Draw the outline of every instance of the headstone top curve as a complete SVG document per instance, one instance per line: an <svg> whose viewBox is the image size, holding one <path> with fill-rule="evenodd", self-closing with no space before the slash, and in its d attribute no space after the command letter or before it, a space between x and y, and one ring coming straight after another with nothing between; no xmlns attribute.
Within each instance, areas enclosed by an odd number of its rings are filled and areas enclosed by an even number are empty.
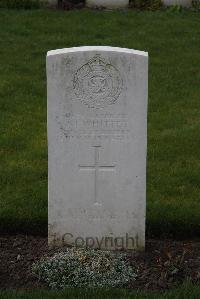
<svg viewBox="0 0 200 299"><path fill-rule="evenodd" d="M67 48L52 50L47 52L47 57L62 54L64 54L78 52L89 52L94 51L111 52L115 52L131 54L147 57L148 57L148 52L137 50L130 49L126 48L115 47L107 46L83 46L79 47L75 47Z"/></svg>

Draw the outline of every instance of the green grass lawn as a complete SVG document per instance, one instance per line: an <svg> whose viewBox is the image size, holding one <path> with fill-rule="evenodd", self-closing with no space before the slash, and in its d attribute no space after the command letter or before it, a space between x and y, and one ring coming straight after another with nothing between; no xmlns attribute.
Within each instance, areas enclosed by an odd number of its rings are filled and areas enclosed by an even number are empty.
<svg viewBox="0 0 200 299"><path fill-rule="evenodd" d="M150 56L149 73L148 153L147 202L147 231L149 235L167 235L191 237L200 235L200 92L200 27L199 14L190 12L173 13L167 12L102 12L85 10L68 12L48 10L17 11L13 10L0 10L0 155L0 178L1 182L0 195L0 233L7 232L46 233L47 229L47 146L46 123L46 87L45 58L47 50L59 48L86 45L110 45L148 51Z"/></svg>
<svg viewBox="0 0 200 299"><path fill-rule="evenodd" d="M70 289L63 291L50 291L38 290L32 291L34 290L24 291L0 291L0 299L39 299L37 298L44 299L73 299L77 298L84 299L109 299L111 298L116 299L120 299L124 298L129 299L200 299L200 287L194 285L186 284L171 291L161 294L155 293L151 293L147 294L139 292L135 292L128 290L124 290L116 289L112 290L90 289Z"/></svg>

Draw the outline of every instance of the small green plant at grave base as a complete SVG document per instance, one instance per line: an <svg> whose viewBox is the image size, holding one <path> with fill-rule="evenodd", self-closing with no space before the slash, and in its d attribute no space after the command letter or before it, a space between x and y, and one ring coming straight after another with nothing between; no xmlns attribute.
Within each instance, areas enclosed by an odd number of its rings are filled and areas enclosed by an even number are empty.
<svg viewBox="0 0 200 299"><path fill-rule="evenodd" d="M196 11L200 11L200 0L192 0L192 8Z"/></svg>
<svg viewBox="0 0 200 299"><path fill-rule="evenodd" d="M138 9L151 10L153 11L162 8L163 4L162 6L162 1L160 0L131 0L130 3L130 7Z"/></svg>
<svg viewBox="0 0 200 299"><path fill-rule="evenodd" d="M40 0L0 0L0 8L4 8L17 9L35 9L40 7Z"/></svg>
<svg viewBox="0 0 200 299"><path fill-rule="evenodd" d="M167 11L174 12L181 12L183 9L184 8L180 5L172 5L168 7L167 6Z"/></svg>
<svg viewBox="0 0 200 299"><path fill-rule="evenodd" d="M64 10L70 10L74 8L83 8L85 4L85 0L58 0L58 4L57 7Z"/></svg>
<svg viewBox="0 0 200 299"><path fill-rule="evenodd" d="M132 267L128 264L127 254L119 252L104 251L92 249L77 248L71 247L73 248L67 248L64 252L60 252L51 257L47 257L33 264L32 269L33 273L42 281L46 283L51 288L57 289L71 287L123 287L136 277L136 275Z"/></svg>

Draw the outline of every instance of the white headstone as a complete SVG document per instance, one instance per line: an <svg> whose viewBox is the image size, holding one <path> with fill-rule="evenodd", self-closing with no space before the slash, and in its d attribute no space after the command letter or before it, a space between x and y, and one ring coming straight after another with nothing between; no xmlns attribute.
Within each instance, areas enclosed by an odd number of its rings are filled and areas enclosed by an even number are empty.
<svg viewBox="0 0 200 299"><path fill-rule="evenodd" d="M48 101L48 124L49 206L49 244L64 245L68 244L111 249L124 248L133 249L143 249L145 244L146 177L147 113L148 54L145 52L122 48L93 46L95 47L79 47L49 51L47 55Z"/></svg>

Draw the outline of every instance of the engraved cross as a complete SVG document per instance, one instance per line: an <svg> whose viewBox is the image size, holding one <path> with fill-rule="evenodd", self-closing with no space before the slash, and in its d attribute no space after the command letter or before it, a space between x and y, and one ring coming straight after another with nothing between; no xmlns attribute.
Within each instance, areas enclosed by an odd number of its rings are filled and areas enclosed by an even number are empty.
<svg viewBox="0 0 200 299"><path fill-rule="evenodd" d="M101 146L97 145L99 146L94 146L94 165L79 165L79 169L81 170L85 170L94 171L94 203L97 204L98 202L98 179L99 171L114 171L115 169L115 165L100 165L99 160L99 154Z"/></svg>

